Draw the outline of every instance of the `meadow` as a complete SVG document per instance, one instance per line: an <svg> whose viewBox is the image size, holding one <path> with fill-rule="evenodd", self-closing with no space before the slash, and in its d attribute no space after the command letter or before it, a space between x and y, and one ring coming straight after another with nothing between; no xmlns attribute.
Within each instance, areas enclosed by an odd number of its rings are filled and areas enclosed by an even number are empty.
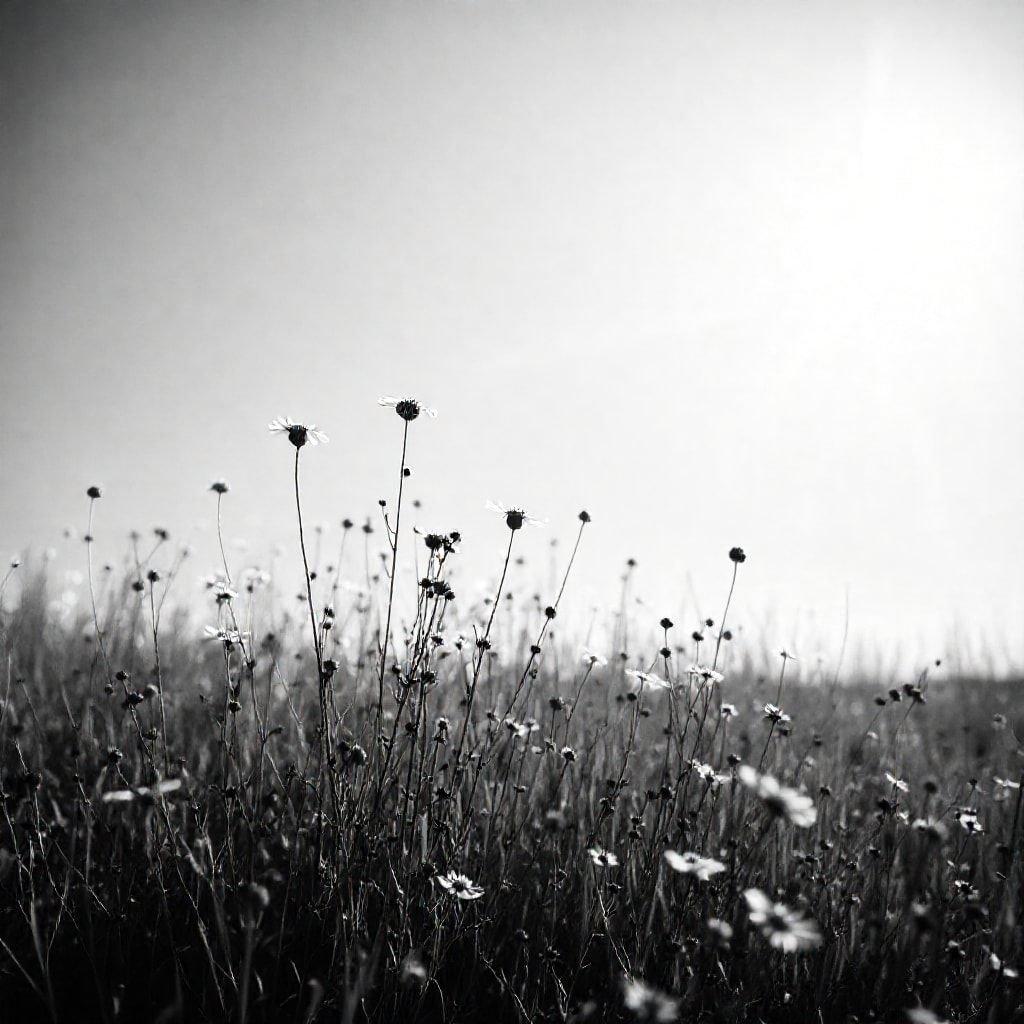
<svg viewBox="0 0 1024 1024"><path fill-rule="evenodd" d="M462 536L413 532L403 510L406 442L430 411L412 399L381 401L402 422L395 493L366 524L339 520L331 553L304 521L300 472L315 472L316 428L276 419L267 462L294 476L300 563L267 573L226 551L222 530L233 496L225 480L211 484L221 558L205 582L200 610L172 596L200 571L164 530L129 537L122 562L101 565L92 555L110 496L97 484L83 489L82 602L61 605L61 584L42 562L12 566L3 579L0 732L0 987L6 1019L69 1021L467 1021L917 1022L1023 1021L1022 683L950 672L934 663L898 679L814 667L797 654L750 645L732 609L749 553L723 537L720 610L708 620L676 622L627 609L628 564L604 645L591 649L560 626L572 601L572 564L592 519L580 511L554 585L529 593L508 590L505 577L536 524L526 510L493 506L502 542L487 599L464 599L455 581ZM401 593L396 563L416 559L416 592Z"/></svg>

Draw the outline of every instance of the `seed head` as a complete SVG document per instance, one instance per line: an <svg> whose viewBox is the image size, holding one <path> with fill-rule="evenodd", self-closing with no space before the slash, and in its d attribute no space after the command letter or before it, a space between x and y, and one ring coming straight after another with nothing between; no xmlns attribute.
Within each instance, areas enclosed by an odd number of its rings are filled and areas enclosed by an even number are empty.
<svg viewBox="0 0 1024 1024"><path fill-rule="evenodd" d="M745 562L746 558L746 554L742 548L737 546L730 549L729 554L729 559L738 564Z"/></svg>

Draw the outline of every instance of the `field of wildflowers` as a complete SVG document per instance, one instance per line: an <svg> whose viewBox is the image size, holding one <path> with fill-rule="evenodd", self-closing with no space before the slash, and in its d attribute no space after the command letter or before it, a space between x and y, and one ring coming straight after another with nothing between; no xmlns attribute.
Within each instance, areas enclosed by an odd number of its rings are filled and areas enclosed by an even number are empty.
<svg viewBox="0 0 1024 1024"><path fill-rule="evenodd" d="M297 597L258 569L231 564L220 530L231 503L226 481L212 483L222 562L204 584L205 620L167 595L192 568L164 531L129 538L122 567L93 564L105 494L89 487L81 559L86 602L62 608L45 565L11 565L0 601L4 661L0 685L0 994L12 1021L398 1021L989 1022L1024 1020L1020 971L1024 964L1021 774L1024 703L1013 680L955 678L924 669L909 679L833 678L807 671L785 650L764 665L734 637L730 608L748 554L725 542L720 616L694 623L614 621L606 648L583 648L558 628L591 515L579 512L574 545L549 595L507 593L506 571L536 520L524 510L492 503L503 538L489 598L464 605L452 582L462 540L458 532L420 534L402 522L407 443L431 411L414 399L385 399L403 430L397 494L361 532L383 534L386 555L354 586L345 566L364 564L360 527L344 519L337 558L314 550L303 517L300 471L316 472L309 449L328 440L316 427L281 418L270 424L282 473L293 473L301 562L284 581L301 581ZM395 593L399 558L417 557L416 594Z"/></svg>

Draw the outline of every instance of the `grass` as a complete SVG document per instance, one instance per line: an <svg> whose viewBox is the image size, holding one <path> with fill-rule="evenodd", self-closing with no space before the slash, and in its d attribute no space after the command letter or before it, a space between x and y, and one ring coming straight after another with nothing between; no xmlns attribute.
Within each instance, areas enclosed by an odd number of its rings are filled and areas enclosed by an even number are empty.
<svg viewBox="0 0 1024 1024"><path fill-rule="evenodd" d="M367 593L341 586L346 563L359 564L358 529L346 520L342 550L328 567L302 530L301 601L287 600L257 571L232 573L227 556L208 590L211 640L167 597L186 564L161 531L149 552L133 537L120 571L92 565L97 490L90 492L86 563L91 601L86 614L55 601L45 567L15 573L0 620L4 656L0 718L0 991L12 1019L67 1021L786 1021L1022 1021L1022 817L1019 683L962 678L836 681L779 655L765 667L732 636L726 597L742 586L743 551L733 548L722 621L682 625L614 621L609 649L587 654L555 628L570 591L571 557L548 600L507 597L501 570L489 599L463 607L452 587L460 537L406 533L400 539L420 565L416 595L396 595L401 505L383 515L387 549L375 573L366 555ZM530 518L505 508L507 570ZM293 423L296 512L302 524L299 464L309 438ZM396 403L403 422L402 466L414 415ZM226 484L214 485L219 535ZM580 514L574 558L590 518Z"/></svg>

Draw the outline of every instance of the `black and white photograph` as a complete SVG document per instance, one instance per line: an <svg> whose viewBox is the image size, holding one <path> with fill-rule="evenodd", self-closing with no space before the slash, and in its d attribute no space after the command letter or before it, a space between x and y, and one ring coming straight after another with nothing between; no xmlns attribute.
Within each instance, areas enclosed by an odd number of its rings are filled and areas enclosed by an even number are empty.
<svg viewBox="0 0 1024 1024"><path fill-rule="evenodd" d="M1020 0L0 0L0 1020L36 1024L1024 1024L1024 2Z"/></svg>

